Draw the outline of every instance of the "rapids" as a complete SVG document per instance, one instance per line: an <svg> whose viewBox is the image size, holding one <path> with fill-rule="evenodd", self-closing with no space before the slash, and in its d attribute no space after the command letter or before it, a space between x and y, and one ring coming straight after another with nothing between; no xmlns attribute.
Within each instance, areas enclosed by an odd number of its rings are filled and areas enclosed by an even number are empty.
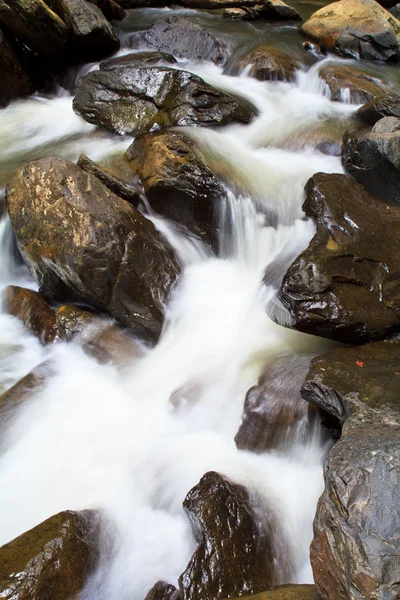
<svg viewBox="0 0 400 600"><path fill-rule="evenodd" d="M86 586L84 600L142 600L151 586L160 579L176 584L196 545L181 501L207 470L215 470L248 487L260 506L272 509L281 528L279 547L281 583L313 581L308 556L316 503L323 487L322 465L330 443L317 422L312 437L261 455L237 449L233 440L241 420L244 397L270 359L284 351L293 356L314 355L333 347L329 342L286 329L272 321L287 322L288 317L276 299L276 289L285 267L308 243L314 232L313 222L302 219L303 186L314 172L343 172L339 157L323 154L316 148L322 131L335 140L339 139L355 106L331 101L318 76L318 68L304 61L295 83L259 82L245 74L233 78L214 65L180 62L177 67L193 71L210 84L253 102L260 114L249 126L235 125L221 130L185 129L185 133L197 141L210 167L229 182L228 200L221 205L219 251L217 255L158 215L148 215L174 247L185 270L169 306L162 336L155 349L145 348L145 355L123 371L99 364L73 343L44 348L12 317L0 313L0 392L45 360L52 360L53 372L44 389L27 401L1 436L0 477L0 545L61 510L95 508L103 510L105 522L101 566ZM72 112L72 96L59 87L51 97L34 97L14 103L0 112L0 186L5 186L20 163L55 154L75 161L82 152L97 161L110 162L132 142L97 131ZM0 223L0 289L11 283L34 287L27 270L20 264L6 217ZM146 9L141 15L150 22L164 11ZM263 277L273 263L275 276L264 286ZM122 33L129 47L129 18ZM217 28L215 18L208 14L203 18ZM195 11L180 10L185 16L196 15ZM247 37L250 25L240 24ZM224 32L231 42L234 34ZM283 38L290 34L282 27Z"/></svg>

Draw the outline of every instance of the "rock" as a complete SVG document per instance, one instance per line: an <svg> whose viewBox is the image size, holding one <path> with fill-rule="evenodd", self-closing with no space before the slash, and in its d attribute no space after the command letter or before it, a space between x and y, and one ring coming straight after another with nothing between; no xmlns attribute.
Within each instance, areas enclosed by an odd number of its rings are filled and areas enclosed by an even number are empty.
<svg viewBox="0 0 400 600"><path fill-rule="evenodd" d="M216 177L207 166L194 142L180 134L168 132L158 132L139 136L127 150L126 157L132 167L137 173L143 185L144 191L152 207L156 212L185 226L190 230L204 239L216 243L216 220L214 212L214 205L218 205L226 195L225 191Z"/></svg>
<svg viewBox="0 0 400 600"><path fill-rule="evenodd" d="M298 330L351 343L358 343L381 338L399 328L400 309L399 296L400 248L400 210L369 195L362 186L346 175L317 173L306 184L306 199L302 210L316 221L317 231L309 246L292 264L284 277L279 295L293 317L293 326Z"/></svg>
<svg viewBox="0 0 400 600"><path fill-rule="evenodd" d="M171 54L176 57L194 60L202 60L215 62L217 64L222 62L224 58L224 50L220 42L205 29L189 20L179 16L175 15L164 20L156 21L140 38L141 45L155 51Z"/></svg>
<svg viewBox="0 0 400 600"><path fill-rule="evenodd" d="M259 520L250 503L247 490L242 486L231 482L215 471L204 474L199 483L187 494L184 503L184 508L191 522L194 534L199 544L186 569L178 580L183 600L204 600L208 598L227 598L245 593L257 593L276 583L276 578L271 531L272 525L267 523L263 531L258 525Z"/></svg>
<svg viewBox="0 0 400 600"><path fill-rule="evenodd" d="M45 344L55 342L58 338L58 334L56 322L55 310L49 306L40 293L31 290L16 286L7 286L3 300L3 307L6 312L20 319L27 328Z"/></svg>
<svg viewBox="0 0 400 600"><path fill-rule="evenodd" d="M400 94L390 93L391 94L382 95L378 97L361 107L355 114L358 119L372 125L384 117L393 117L400 118Z"/></svg>
<svg viewBox="0 0 400 600"><path fill-rule="evenodd" d="M325 471L325 490L319 501L314 526L314 537L311 547L311 562L315 581L324 600L377 600L383 599L394 600L399 597L400 589L399 576L399 540L400 472L398 467L400 459L400 419L384 421L370 415L351 419L344 424L342 439L331 449ZM385 394L383 386L380 391Z"/></svg>
<svg viewBox="0 0 400 600"><path fill-rule="evenodd" d="M175 586L169 584L163 581L159 581L153 586L146 596L144 600L181 600L181 596Z"/></svg>
<svg viewBox="0 0 400 600"><path fill-rule="evenodd" d="M230 15L238 15L238 12L231 13L230 11L243 11L247 18L262 18L274 20L301 20L299 13L292 7L286 4L281 0L190 0L182 0L183 5L192 8L217 9L226 8L223 14L224 18L231 18ZM232 18L238 18L237 16Z"/></svg>
<svg viewBox="0 0 400 600"><path fill-rule="evenodd" d="M325 48L343 56L369 60L394 61L399 61L400 22L374 0L347 0L332 3L316 11L302 26L302 32Z"/></svg>
<svg viewBox="0 0 400 600"><path fill-rule="evenodd" d="M25 70L15 54L13 49L0 27L0 71L2 75L2 84L0 88L0 107L4 107L13 100L28 95L34 91L33 84Z"/></svg>
<svg viewBox="0 0 400 600"><path fill-rule="evenodd" d="M344 134L343 141L342 161L346 171L360 183L372 194L384 200L390 204L400 205L400 119L392 117L385 117L376 123L371 131L348 131Z"/></svg>
<svg viewBox="0 0 400 600"><path fill-rule="evenodd" d="M82 170L94 176L111 191L116 195L132 204L133 206L137 207L140 200L140 196L142 192L141 186L137 178L132 175L131 181L126 183L118 178L117 174L106 168L98 165L92 161L85 155L80 155L76 165L82 169Z"/></svg>
<svg viewBox="0 0 400 600"><path fill-rule="evenodd" d="M98 7L102 12L108 21L119 20L124 19L127 14L125 10L114 0L87 0Z"/></svg>
<svg viewBox="0 0 400 600"><path fill-rule="evenodd" d="M170 248L153 225L132 206L109 191L99 180L68 161L51 157L24 165L17 172L7 189L8 210L19 248L45 296L62 302L72 296L113 315L123 324L150 339L157 339L162 327L164 308L179 274L179 268Z"/></svg>
<svg viewBox="0 0 400 600"><path fill-rule="evenodd" d="M286 52L277 47L265 44L267 45L257 46L244 55L238 58L235 62L232 69L232 74L236 74L242 72L247 66L251 65L248 75L252 76L261 81L269 80L274 81L294 81L296 69L300 67L300 63Z"/></svg>
<svg viewBox="0 0 400 600"><path fill-rule="evenodd" d="M177 60L170 54L153 51L144 51L142 52L136 52L113 58L101 63L100 68L101 70L110 71L118 68L127 66L132 67L139 67L154 66L168 64L176 64Z"/></svg>
<svg viewBox="0 0 400 600"><path fill-rule="evenodd" d="M396 4L396 5L391 8L390 8L389 12L397 19L400 20L400 4Z"/></svg>
<svg viewBox="0 0 400 600"><path fill-rule="evenodd" d="M53 516L0 548L0 597L6 600L68 600L83 589L89 575L94 571L98 558L99 515L94 511L88 510L79 512L65 511Z"/></svg>
<svg viewBox="0 0 400 600"><path fill-rule="evenodd" d="M88 121L118 134L137 135L155 128L179 125L192 125L211 126L224 125L234 121L248 123L253 115L253 109L244 101L235 99L231 96L210 86L198 77L188 72L166 68L143 68L126 67L108 71L92 71L77 83L76 94L73 104L75 111Z"/></svg>
<svg viewBox="0 0 400 600"><path fill-rule="evenodd" d="M382 81L369 75L361 70L353 66L349 67L342 64L329 64L321 67L319 71L320 78L326 83L330 93L330 99L338 102L348 101L354 104L362 104L367 102L382 94L386 87Z"/></svg>
<svg viewBox="0 0 400 600"><path fill-rule="evenodd" d="M301 356L285 353L269 363L256 385L249 390L245 399L243 419L235 439L238 448L258 452L262 452L292 445L294 441L300 442L308 439L316 412L311 405L303 400L300 394L301 386L307 373L311 356Z"/></svg>
<svg viewBox="0 0 400 600"><path fill-rule="evenodd" d="M19 406L35 392L40 390L47 376L51 373L51 368L47 361L38 366L7 390L0 395L0 433L2 433L14 415Z"/></svg>
<svg viewBox="0 0 400 600"><path fill-rule="evenodd" d="M306 585L290 584L288 585L281 585L256 595L246 596L241 596L240 600L322 600L315 585ZM233 600L239 600L237 597Z"/></svg>

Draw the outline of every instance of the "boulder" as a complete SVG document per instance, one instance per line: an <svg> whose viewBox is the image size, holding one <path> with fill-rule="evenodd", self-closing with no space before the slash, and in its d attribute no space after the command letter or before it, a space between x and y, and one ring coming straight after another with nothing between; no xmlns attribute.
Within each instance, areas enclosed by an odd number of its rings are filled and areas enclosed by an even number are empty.
<svg viewBox="0 0 400 600"><path fill-rule="evenodd" d="M300 396L300 389L306 375L311 356L301 356L285 353L270 362L260 378L257 385L251 388L247 393L245 401L243 419L235 438L236 445L240 449L262 452L287 447L295 442L305 442L309 437L311 427L314 422L316 410Z"/></svg>
<svg viewBox="0 0 400 600"><path fill-rule="evenodd" d="M224 18L231 18L229 11L243 11L249 19L256 18L261 18L275 20L301 20L299 13L292 7L286 4L281 0L191 0L182 0L182 4L191 8L220 9L225 7Z"/></svg>
<svg viewBox="0 0 400 600"><path fill-rule="evenodd" d="M108 21L119 20L124 19L127 14L125 10L114 0L87 0L98 7L102 12Z"/></svg>
<svg viewBox="0 0 400 600"><path fill-rule="evenodd" d="M344 134L343 141L342 159L343 165L348 173L359 182L372 194L394 205L400 205L400 119L393 117L385 117L376 123L370 131L348 131Z"/></svg>
<svg viewBox="0 0 400 600"><path fill-rule="evenodd" d="M183 225L200 237L215 244L216 240L216 218L214 212L214 205L218 205L226 194L221 184L205 163L195 143L181 134L169 132L156 132L139 136L127 150L126 157L141 180L146 196L152 208L158 213Z"/></svg>
<svg viewBox="0 0 400 600"><path fill-rule="evenodd" d="M253 115L253 110L246 102L235 98L210 86L198 77L188 72L174 69L152 67L146 68L124 67L110 71L93 71L79 80L73 104L75 111L89 122L118 134L137 135L155 128L178 125L207 126L225 125L233 121L248 123Z"/></svg>
<svg viewBox="0 0 400 600"><path fill-rule="evenodd" d="M16 286L8 286L3 297L3 308L7 313L16 317L22 321L25 326L45 344L55 342L58 338L58 333L56 321L56 314L54 309L50 307L40 293L31 290Z"/></svg>
<svg viewBox="0 0 400 600"><path fill-rule="evenodd" d="M0 108L4 107L13 100L28 95L34 91L34 86L30 78L14 52L13 48L7 39L0 27L0 71L2 75L2 84L0 88Z"/></svg>
<svg viewBox="0 0 400 600"><path fill-rule="evenodd" d="M355 114L356 118L368 124L373 125L379 120L385 117L393 117L400 118L400 94L392 93L381 95L361 107Z"/></svg>
<svg viewBox="0 0 400 600"><path fill-rule="evenodd" d="M135 52L112 58L100 64L100 70L110 71L118 68L127 66L132 67L141 67L154 66L168 64L176 64L177 60L170 54L153 51L144 51L140 52Z"/></svg>
<svg viewBox="0 0 400 600"><path fill-rule="evenodd" d="M53 516L0 548L0 597L6 600L69 600L81 591L96 565L98 558L99 515L94 511L89 510L79 512L65 511Z"/></svg>
<svg viewBox="0 0 400 600"><path fill-rule="evenodd" d="M340 0L318 10L302 25L302 31L305 35L318 42L322 47L335 52L342 56L368 60L399 61L400 22L374 0Z"/></svg>
<svg viewBox="0 0 400 600"><path fill-rule="evenodd" d="M321 67L319 71L319 76L326 84L329 90L330 98L333 101L348 101L353 104L362 104L367 102L382 94L385 90L385 84L380 80L358 69L353 65L349 66L341 64L328 64Z"/></svg>
<svg viewBox="0 0 400 600"><path fill-rule="evenodd" d="M391 8L390 8L389 12L397 19L400 20L400 4L396 4L396 5Z"/></svg>
<svg viewBox="0 0 400 600"><path fill-rule="evenodd" d="M153 586L146 596L144 600L181 600L181 596L179 591L174 586L167 583L163 581L159 581Z"/></svg>
<svg viewBox="0 0 400 600"><path fill-rule="evenodd" d="M301 331L336 339L349 343L360 343L381 338L391 332L399 329L400 320L399 286L400 260L400 209L373 197L359 184L346 175L317 173L306 184L306 199L303 206L306 215L315 219L317 230L307 249L292 263L284 277L279 294L282 302L289 310L293 319L292 326Z"/></svg>
<svg viewBox="0 0 400 600"><path fill-rule="evenodd" d="M14 415L19 406L23 404L25 400L32 396L33 393L41 389L46 378L52 372L48 362L43 362L7 390L0 395L0 433L2 433Z"/></svg>
<svg viewBox="0 0 400 600"><path fill-rule="evenodd" d="M216 472L207 472L200 481L187 495L183 504L191 523L195 537L199 544L186 569L178 580L183 600L198 600L227 598L247 592L254 593L261 591L276 583L273 542L273 526L270 514L266 516L271 520L261 526L260 521L249 500L249 494L243 486L235 484Z"/></svg>
<svg viewBox="0 0 400 600"><path fill-rule="evenodd" d="M7 189L8 210L19 248L45 297L54 298L61 301L74 297L110 314L139 334L153 340L157 339L162 328L164 309L180 271L171 249L151 222L144 217L130 204L116 196L97 179L69 161L51 157L24 165L17 172Z"/></svg>
<svg viewBox="0 0 400 600"><path fill-rule="evenodd" d="M231 70L232 74L236 74L241 72L250 65L251 66L247 74L261 81L269 80L274 81L294 81L296 76L296 69L300 67L300 63L287 52L273 45L264 44L256 47L236 59Z"/></svg>
<svg viewBox="0 0 400 600"><path fill-rule="evenodd" d="M308 585L290 584L288 585L283 585L272 588L259 594L248 596L241 596L240 600L322 600L315 585ZM238 597L233 600L239 600Z"/></svg>

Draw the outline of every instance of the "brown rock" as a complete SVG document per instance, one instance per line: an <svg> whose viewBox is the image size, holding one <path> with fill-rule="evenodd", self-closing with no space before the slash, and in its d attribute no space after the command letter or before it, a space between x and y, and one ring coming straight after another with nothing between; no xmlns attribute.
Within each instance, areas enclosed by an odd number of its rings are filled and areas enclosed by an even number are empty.
<svg viewBox="0 0 400 600"><path fill-rule="evenodd" d="M25 400L32 396L32 394L41 389L46 377L50 374L51 370L49 363L46 362L41 364L6 391L0 395L0 431L4 429L10 420L14 415L19 406L21 406Z"/></svg>
<svg viewBox="0 0 400 600"><path fill-rule="evenodd" d="M181 596L177 589L173 586L163 581L159 581L153 586L146 596L145 600L181 600Z"/></svg>
<svg viewBox="0 0 400 600"><path fill-rule="evenodd" d="M34 91L33 84L25 70L15 54L12 47L1 29L0 30L0 71L2 75L2 84L0 90L0 107L4 107L11 101L24 96L28 95Z"/></svg>
<svg viewBox="0 0 400 600"><path fill-rule="evenodd" d="M328 87L333 101L343 101L347 99L352 103L357 104L368 102L383 93L386 87L382 81L369 75L361 70L354 67L355 66L348 67L344 65L333 64L321 67L319 74L320 78L324 80Z"/></svg>
<svg viewBox="0 0 400 600"><path fill-rule="evenodd" d="M277 47L266 44L267 45L257 46L236 60L232 70L234 74L241 72L247 66L251 65L248 75L252 76L261 81L269 80L274 81L293 81L295 78L295 71L300 65L296 59L294 59L286 52Z"/></svg>
<svg viewBox="0 0 400 600"><path fill-rule="evenodd" d="M127 14L125 10L114 0L87 0L98 7L102 12L108 21L118 20L122 20Z"/></svg>
<svg viewBox="0 0 400 600"><path fill-rule="evenodd" d="M34 291L16 286L8 286L4 295L4 310L10 314L20 319L27 328L45 344L53 342L58 339L58 334L55 310L49 306L42 296L42 295Z"/></svg>
<svg viewBox="0 0 400 600"><path fill-rule="evenodd" d="M376 122L385 117L391 117L400 118L400 94L392 93L381 95L361 107L355 114L356 118L373 126Z"/></svg>
<svg viewBox="0 0 400 600"><path fill-rule="evenodd" d="M110 71L125 66L138 67L154 66L168 64L176 64L177 60L170 54L153 51L144 51L140 52L135 52L112 58L100 64L100 70Z"/></svg>
<svg viewBox="0 0 400 600"><path fill-rule="evenodd" d="M258 594L250 596L240 596L241 600L322 600L315 585L302 585L290 584L276 587ZM233 600L239 600L237 597Z"/></svg>

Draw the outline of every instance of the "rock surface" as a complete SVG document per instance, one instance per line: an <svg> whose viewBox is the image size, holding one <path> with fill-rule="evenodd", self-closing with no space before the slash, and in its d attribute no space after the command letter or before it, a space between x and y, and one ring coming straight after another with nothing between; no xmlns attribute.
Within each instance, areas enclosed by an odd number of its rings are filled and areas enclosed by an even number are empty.
<svg viewBox="0 0 400 600"><path fill-rule="evenodd" d="M398 61L400 56L399 50L400 34L400 22L374 0L347 0L332 3L320 9L311 16L302 26L303 33L320 44L324 48L335 52L340 55L369 60Z"/></svg>
<svg viewBox="0 0 400 600"><path fill-rule="evenodd" d="M178 125L211 126L224 125L234 121L248 123L253 115L253 110L247 103L215 89L196 76L188 72L173 69L152 67L146 68L123 67L112 71L93 71L78 81L73 107L87 121L118 134L137 135L155 128Z"/></svg>
<svg viewBox="0 0 400 600"><path fill-rule="evenodd" d="M306 185L306 199L302 210L316 221L317 231L308 248L292 263L283 280L280 292L281 299L293 316L293 326L299 330L352 343L358 343L380 338L399 328L400 320L399 286L400 260L400 209L389 205L369 195L362 186L345 175L320 173L313 176Z"/></svg>
<svg viewBox="0 0 400 600"><path fill-rule="evenodd" d="M0 395L0 435L4 431L8 424L10 419L12 419L18 407L22 405L25 400L31 397L34 392L40 390L44 381L51 371L50 365L46 362L38 366L7 390Z"/></svg>
<svg viewBox="0 0 400 600"><path fill-rule="evenodd" d="M295 78L295 70L300 67L299 62L291 57L289 53L279 48L272 45L265 44L256 47L238 58L235 62L232 69L232 74L238 74L251 64L247 74L261 81L269 80L274 81L293 81Z"/></svg>
<svg viewBox="0 0 400 600"><path fill-rule="evenodd" d="M210 472L204 475L200 481L188 494L184 502L184 507L191 522L194 534L199 544L186 569L178 580L183 600L204 600L208 598L227 598L247 592L254 593L261 591L276 583L276 577L272 541L272 524L266 525L264 531L257 525L258 519L250 503L247 490L240 485L232 483L218 473Z"/></svg>
<svg viewBox="0 0 400 600"><path fill-rule="evenodd" d="M240 596L241 600L322 600L315 585L302 585L290 584L276 587L258 594L250 596ZM239 600L237 597L233 600Z"/></svg>
<svg viewBox="0 0 400 600"><path fill-rule="evenodd" d="M6 600L69 600L75 594L81 591L97 562L98 556L97 540L99 533L99 517L95 511L84 511L80 512L64 511L48 519L0 548L0 596Z"/></svg>
<svg viewBox="0 0 400 600"><path fill-rule="evenodd" d="M386 86L378 79L367 74L353 65L351 67L341 64L329 64L322 67L319 71L319 76L328 85L331 100L336 101L349 101L354 104L362 104L370 101L384 92Z"/></svg>
<svg viewBox="0 0 400 600"><path fill-rule="evenodd" d="M156 212L185 226L190 230L207 241L216 242L216 219L214 215L214 204L220 202L226 195L222 186L215 176L205 163L196 145L182 134L167 132L159 132L141 135L135 140L126 153L126 157L132 167L137 173L143 185L144 191L152 207Z"/></svg>
<svg viewBox="0 0 400 600"><path fill-rule="evenodd" d="M166 64L176 64L177 60L170 54L153 51L145 51L141 52L135 52L112 58L100 64L100 70L110 71L118 68L127 66L132 67L139 67L154 66Z"/></svg>
<svg viewBox="0 0 400 600"><path fill-rule="evenodd" d="M299 13L292 7L288 5L282 0L183 0L183 5L193 8L218 9L225 8L224 15L225 18L238 18L238 11L242 11L246 15L248 19L263 18L273 20L301 20ZM243 16L239 18L247 18Z"/></svg>
<svg viewBox="0 0 400 600"><path fill-rule="evenodd" d="M370 131L347 131L343 138L343 148L342 159L343 165L348 173L359 182L372 194L394 205L400 205L400 119L393 117L385 117L377 122Z"/></svg>
<svg viewBox="0 0 400 600"><path fill-rule="evenodd" d="M127 14L125 10L114 0L87 0L98 7L102 12L108 21L118 20L122 20Z"/></svg>
<svg viewBox="0 0 400 600"><path fill-rule="evenodd" d="M146 596L144 600L181 600L181 596L179 591L174 586L167 583L163 581L159 581L153 586Z"/></svg>
<svg viewBox="0 0 400 600"><path fill-rule="evenodd" d="M44 299L41 294L31 290L16 286L8 286L3 297L3 307L6 312L20 319L29 330L35 335L45 344L55 342L58 337L58 333L56 321L55 310L50 307Z"/></svg>
<svg viewBox="0 0 400 600"><path fill-rule="evenodd" d="M170 248L152 224L131 205L114 195L94 177L84 172L71 162L56 158L46 158L21 167L8 187L7 194L8 209L19 247L31 271L45 296L63 301L72 296L83 300L96 308L109 312L124 324L150 339L157 339L162 327L164 308L179 273L179 268Z"/></svg>
<svg viewBox="0 0 400 600"><path fill-rule="evenodd" d="M389 94L381 95L363 106L355 113L355 116L362 121L371 125L373 125L379 120L385 117L393 117L400 118L400 94L391 93Z"/></svg>
<svg viewBox="0 0 400 600"><path fill-rule="evenodd" d="M0 71L2 75L2 84L0 88L0 108L5 106L11 101L23 96L26 96L34 91L34 87L28 75L15 54L12 47L1 29L0 30Z"/></svg>

